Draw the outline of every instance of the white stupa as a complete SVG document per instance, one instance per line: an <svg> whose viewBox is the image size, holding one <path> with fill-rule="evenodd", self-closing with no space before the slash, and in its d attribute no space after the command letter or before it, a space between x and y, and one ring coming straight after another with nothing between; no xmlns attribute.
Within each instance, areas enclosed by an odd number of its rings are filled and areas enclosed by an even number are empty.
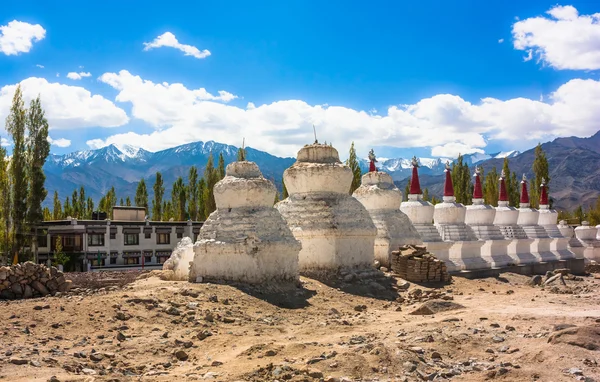
<svg viewBox="0 0 600 382"><path fill-rule="evenodd" d="M190 267L189 281L222 280L247 283L294 282L298 280L298 254L302 246L294 237L281 215L273 206L276 190L275 186L263 177L256 163L245 161L230 163L226 169L226 176L214 186L214 195L217 209L207 218L200 231L198 240L194 246L194 260Z"/></svg>
<svg viewBox="0 0 600 382"><path fill-rule="evenodd" d="M478 239L471 228L465 224L466 211L466 207L460 203L456 202L449 163L446 163L443 201L434 206L434 223L438 230L443 241L452 242L450 249L448 261L463 270L477 268L483 266L483 262L480 255L482 247L484 243Z"/></svg>
<svg viewBox="0 0 600 382"><path fill-rule="evenodd" d="M537 261L536 257L531 254L531 244L534 239L529 239L521 226L517 225L519 217L519 210L509 205L509 202L505 179L506 175L503 169L499 181L499 194L498 207L496 207L496 214L494 219L494 223L500 230L506 240L510 240L507 250L507 254L512 258L512 264L516 264L529 263Z"/></svg>
<svg viewBox="0 0 600 382"><path fill-rule="evenodd" d="M493 207L484 203L479 167L476 167L474 176L475 180L472 204L466 207L465 223L471 228L476 237L484 242L482 247L480 256L474 258L469 261L469 266L481 268L494 267L502 267L506 266L512 262L512 258L508 256L507 249L509 241L505 239L499 227L494 225L494 221L497 210Z"/></svg>
<svg viewBox="0 0 600 382"><path fill-rule="evenodd" d="M572 234L570 231L567 236L563 235L560 228L557 224L558 216L558 212L554 210L550 209L549 202L548 191L545 179L542 177L540 187L540 196L538 225L544 229L549 239L543 239L538 250L543 253L543 252L548 251L553 253L557 259L564 260L574 258L574 253L567 247Z"/></svg>
<svg viewBox="0 0 600 382"><path fill-rule="evenodd" d="M369 154L370 164L369 172L362 176L361 186L352 194L368 211L377 229L377 234L374 251L375 259L385 266L390 268L391 252L406 244L422 244L421 237L406 214L399 209L402 199L402 192L395 186L391 176L384 172L378 171L375 165L376 159L372 149Z"/></svg>
<svg viewBox="0 0 600 382"><path fill-rule="evenodd" d="M336 272L342 268L371 268L374 260L374 244L377 230L368 212L363 205L349 194L353 173L349 167L341 163L337 150L330 145L315 143L299 149L296 162L284 172L284 182L290 196L275 206L284 218L296 239L302 243L299 259L300 273Z"/></svg>
<svg viewBox="0 0 600 382"><path fill-rule="evenodd" d="M575 236L570 241L570 248L575 253L577 258L584 258L586 262L593 261L600 262L600 241L598 238L598 227L590 225L588 221L583 221L580 226L576 227L574 230Z"/></svg>
<svg viewBox="0 0 600 382"><path fill-rule="evenodd" d="M440 259L445 261L449 271L459 270L461 268L456 266L448 261L450 248L452 243L443 241L437 228L433 225L434 212L435 208L430 202L424 201L419 179L418 170L419 164L417 158L413 156L412 161L412 175L410 185L410 189L407 201L401 203L400 210L406 214L421 237L428 250L433 253Z"/></svg>

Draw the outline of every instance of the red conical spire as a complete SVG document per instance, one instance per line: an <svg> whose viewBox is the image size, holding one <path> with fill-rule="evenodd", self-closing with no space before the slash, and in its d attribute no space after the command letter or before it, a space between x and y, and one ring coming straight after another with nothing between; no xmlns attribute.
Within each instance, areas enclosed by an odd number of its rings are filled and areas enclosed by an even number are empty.
<svg viewBox="0 0 600 382"><path fill-rule="evenodd" d="M549 205L548 198L547 187L545 183L545 179L543 177L541 182L540 201L540 205Z"/></svg>
<svg viewBox="0 0 600 382"><path fill-rule="evenodd" d="M505 179L505 174L504 170L502 170L500 178L500 184L499 197L499 201L508 201L508 195L506 187Z"/></svg>
<svg viewBox="0 0 600 382"><path fill-rule="evenodd" d="M413 169L412 170L412 174L410 188L410 194L415 194L419 195L423 193L421 191L418 173L417 167L418 169L418 162L416 157L413 157L412 162Z"/></svg>
<svg viewBox="0 0 600 382"><path fill-rule="evenodd" d="M529 202L529 198L527 188L527 180L525 174L523 174L523 177L521 183L521 190L520 203L524 204L528 204Z"/></svg>
<svg viewBox="0 0 600 382"><path fill-rule="evenodd" d="M454 194L453 185L450 170L449 164L447 161L445 170L446 175L444 187L444 196L452 197Z"/></svg>
<svg viewBox="0 0 600 382"><path fill-rule="evenodd" d="M479 167L476 167L475 172L475 182L473 196L474 199L483 199L483 195L480 177L480 171Z"/></svg>

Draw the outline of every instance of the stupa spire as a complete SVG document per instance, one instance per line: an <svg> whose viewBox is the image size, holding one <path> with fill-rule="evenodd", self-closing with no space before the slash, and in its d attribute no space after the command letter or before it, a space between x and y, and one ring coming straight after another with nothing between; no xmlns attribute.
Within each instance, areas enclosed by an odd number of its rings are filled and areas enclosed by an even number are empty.
<svg viewBox="0 0 600 382"><path fill-rule="evenodd" d="M444 172L446 173L444 188L444 195L442 196L450 197L454 196L454 192L452 180L451 176L451 172L449 164L449 162L446 162L445 168Z"/></svg>
<svg viewBox="0 0 600 382"><path fill-rule="evenodd" d="M370 161L369 173L370 172L377 172L377 169L375 164L377 161L373 148L369 152L368 157Z"/></svg>
<svg viewBox="0 0 600 382"><path fill-rule="evenodd" d="M506 175L504 171L502 169L501 173L499 181L500 181L499 194L499 201L508 201L508 195L505 180Z"/></svg>
<svg viewBox="0 0 600 382"><path fill-rule="evenodd" d="M418 195L422 194L419 181L418 170L419 165L416 156L413 156L412 161L412 167L413 165L412 174L410 188L410 194L414 194Z"/></svg>
<svg viewBox="0 0 600 382"><path fill-rule="evenodd" d="M475 169L475 175L474 173L475 178L475 182L473 196L474 199L483 199L483 195L480 177L480 167L477 166Z"/></svg>
<svg viewBox="0 0 600 382"><path fill-rule="evenodd" d="M543 178L542 177L540 188L541 188L540 195L540 205L549 205L548 198L547 187L545 183L545 179Z"/></svg>
<svg viewBox="0 0 600 382"><path fill-rule="evenodd" d="M527 204L529 203L529 199L527 187L527 179L525 174L524 173L522 178L521 185L521 190L520 203L523 204Z"/></svg>

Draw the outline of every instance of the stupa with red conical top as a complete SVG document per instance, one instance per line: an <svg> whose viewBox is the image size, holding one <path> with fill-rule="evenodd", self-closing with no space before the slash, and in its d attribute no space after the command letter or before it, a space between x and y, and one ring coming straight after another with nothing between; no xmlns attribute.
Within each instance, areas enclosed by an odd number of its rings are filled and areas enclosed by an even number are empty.
<svg viewBox="0 0 600 382"><path fill-rule="evenodd" d="M493 225L496 212L495 208L484 203L483 194L480 176L480 168L476 167L474 178L474 189L472 203L473 204L466 207L465 223L470 226L477 237L482 240L502 240L504 238L498 227Z"/></svg>
<svg viewBox="0 0 600 382"><path fill-rule="evenodd" d="M558 219L558 214L555 210L551 210L549 204L548 188L546 182L544 178L541 179L540 190L539 215L538 224L546 230L550 237L561 237L562 235L558 229L557 223Z"/></svg>
<svg viewBox="0 0 600 382"><path fill-rule="evenodd" d="M530 207L530 201L528 191L528 182L525 174L523 174L521 185L519 216L517 222L517 224L521 226L525 232L528 238L538 239L539 238L547 238L548 236L545 230L540 226L538 224L540 214L538 210Z"/></svg>
<svg viewBox="0 0 600 382"><path fill-rule="evenodd" d="M353 195L368 211L377 229L374 251L375 258L385 267L390 267L391 252L406 244L422 244L422 238L411 222L407 215L402 212L399 208L402 201L402 192L395 186L391 176L385 172L377 171L375 164L377 160L372 149L369 154L370 164L370 171L362 176L361 186L354 191Z"/></svg>
<svg viewBox="0 0 600 382"><path fill-rule="evenodd" d="M407 197L408 200L401 203L400 210L407 215L414 226L421 236L423 242L438 242L442 241L438 231L433 224L434 206L428 201L424 201L422 191L420 186L418 170L419 164L417 158L413 157L411 162L412 164L412 174L410 184L409 193Z"/></svg>
<svg viewBox="0 0 600 382"><path fill-rule="evenodd" d="M466 209L464 205L456 202L449 163L446 163L443 202L435 205L434 222L441 236L444 241L471 241L477 239L465 224Z"/></svg>

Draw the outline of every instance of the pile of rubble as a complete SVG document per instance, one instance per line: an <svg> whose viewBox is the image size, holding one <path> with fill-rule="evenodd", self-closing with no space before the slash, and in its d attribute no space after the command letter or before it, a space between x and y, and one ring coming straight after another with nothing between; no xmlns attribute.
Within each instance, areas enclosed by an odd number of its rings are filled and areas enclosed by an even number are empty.
<svg viewBox="0 0 600 382"><path fill-rule="evenodd" d="M29 298L49 295L53 295L57 292L65 292L69 290L71 286L71 281L66 279L63 273L54 267L49 268L44 265L38 264L31 262L26 262L10 266L0 267L0 299L14 299Z"/></svg>
<svg viewBox="0 0 600 382"><path fill-rule="evenodd" d="M438 259L432 254L427 251L426 247L415 245L406 245L400 247L398 251L393 251L391 255L391 265L392 271L398 275L402 279L414 282L446 282L450 281L450 276L448 273L446 265L443 261Z"/></svg>

